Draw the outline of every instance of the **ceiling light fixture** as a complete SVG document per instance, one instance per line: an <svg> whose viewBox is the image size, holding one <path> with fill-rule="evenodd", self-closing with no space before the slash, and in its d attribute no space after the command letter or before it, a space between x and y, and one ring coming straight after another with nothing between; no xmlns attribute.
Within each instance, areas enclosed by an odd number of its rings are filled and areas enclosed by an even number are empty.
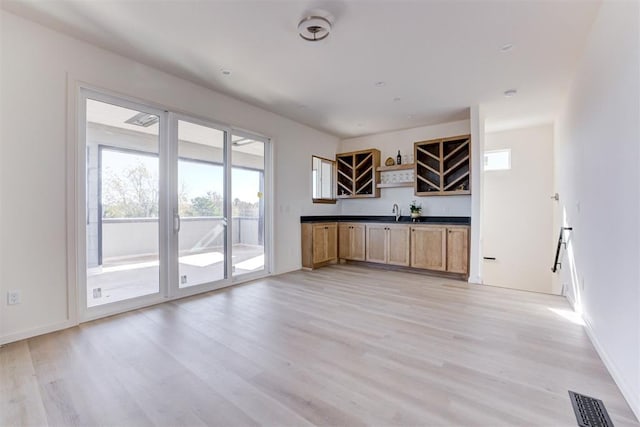
<svg viewBox="0 0 640 427"><path fill-rule="evenodd" d="M331 24L328 19L321 16L308 16L301 20L298 25L299 36L305 40L314 42L323 40L328 36L331 30Z"/></svg>
<svg viewBox="0 0 640 427"><path fill-rule="evenodd" d="M504 92L504 96L510 98L510 97L514 97L517 93L517 90L515 89L510 89L505 91Z"/></svg>
<svg viewBox="0 0 640 427"><path fill-rule="evenodd" d="M514 47L513 44L509 43L502 45L499 51L505 53L511 51L513 48Z"/></svg>
<svg viewBox="0 0 640 427"><path fill-rule="evenodd" d="M381 87L385 86L386 83L383 81L378 81L374 83L374 86L377 87Z"/></svg>
<svg viewBox="0 0 640 427"><path fill-rule="evenodd" d="M229 69L223 68L220 70L223 75L228 76L232 74L232 71Z"/></svg>

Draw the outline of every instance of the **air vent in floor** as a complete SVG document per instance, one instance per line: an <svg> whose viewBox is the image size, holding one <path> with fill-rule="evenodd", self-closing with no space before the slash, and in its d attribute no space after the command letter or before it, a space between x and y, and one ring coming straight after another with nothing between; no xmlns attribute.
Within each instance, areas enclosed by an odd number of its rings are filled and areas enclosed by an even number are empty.
<svg viewBox="0 0 640 427"><path fill-rule="evenodd" d="M591 397L570 391L569 392L571 401L579 427L613 427L613 424L602 401Z"/></svg>

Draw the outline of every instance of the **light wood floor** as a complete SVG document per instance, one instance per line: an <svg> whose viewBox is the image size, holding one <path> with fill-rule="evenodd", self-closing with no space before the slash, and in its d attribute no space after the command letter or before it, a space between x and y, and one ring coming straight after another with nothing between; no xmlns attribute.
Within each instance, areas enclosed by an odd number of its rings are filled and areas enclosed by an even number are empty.
<svg viewBox="0 0 640 427"><path fill-rule="evenodd" d="M559 425L576 426L567 389L603 399L616 426L639 425L580 327L553 313L550 308L568 310L568 303L559 297L480 286L420 275L341 265L310 272L296 272L88 323L71 329L11 344L0 349L1 425L200 425L237 426L252 425L299 426L315 424L339 426L378 425Z"/></svg>

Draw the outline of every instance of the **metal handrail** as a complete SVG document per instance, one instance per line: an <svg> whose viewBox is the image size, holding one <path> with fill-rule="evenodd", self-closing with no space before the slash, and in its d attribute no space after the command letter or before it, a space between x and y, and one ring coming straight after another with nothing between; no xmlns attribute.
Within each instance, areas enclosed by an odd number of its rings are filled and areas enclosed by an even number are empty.
<svg viewBox="0 0 640 427"><path fill-rule="evenodd" d="M558 265L559 266L561 267L561 263L559 261L560 252L562 244L564 244L566 248L566 241L563 241L563 235L564 231L571 231L574 229L571 227L561 227L559 236L558 241L557 248L555 256L554 264L551 270L554 274L558 269Z"/></svg>

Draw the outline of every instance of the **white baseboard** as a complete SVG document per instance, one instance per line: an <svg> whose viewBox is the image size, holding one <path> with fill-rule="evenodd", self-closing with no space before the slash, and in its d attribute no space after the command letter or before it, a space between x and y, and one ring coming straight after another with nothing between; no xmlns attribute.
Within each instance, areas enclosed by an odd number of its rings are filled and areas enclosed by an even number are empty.
<svg viewBox="0 0 640 427"><path fill-rule="evenodd" d="M619 372L596 337L591 326L587 320L583 318L585 325L585 330L593 345L608 371L632 410L638 420L640 420L640 395L634 393L632 386L628 382L625 376Z"/></svg>
<svg viewBox="0 0 640 427"><path fill-rule="evenodd" d="M2 345L26 339L45 334L65 329L75 326L77 324L69 320L67 321L35 328L6 335L0 337L0 345Z"/></svg>
<svg viewBox="0 0 640 427"><path fill-rule="evenodd" d="M473 284L483 284L482 279L480 276L475 276L471 277L471 275L468 280L468 283Z"/></svg>

